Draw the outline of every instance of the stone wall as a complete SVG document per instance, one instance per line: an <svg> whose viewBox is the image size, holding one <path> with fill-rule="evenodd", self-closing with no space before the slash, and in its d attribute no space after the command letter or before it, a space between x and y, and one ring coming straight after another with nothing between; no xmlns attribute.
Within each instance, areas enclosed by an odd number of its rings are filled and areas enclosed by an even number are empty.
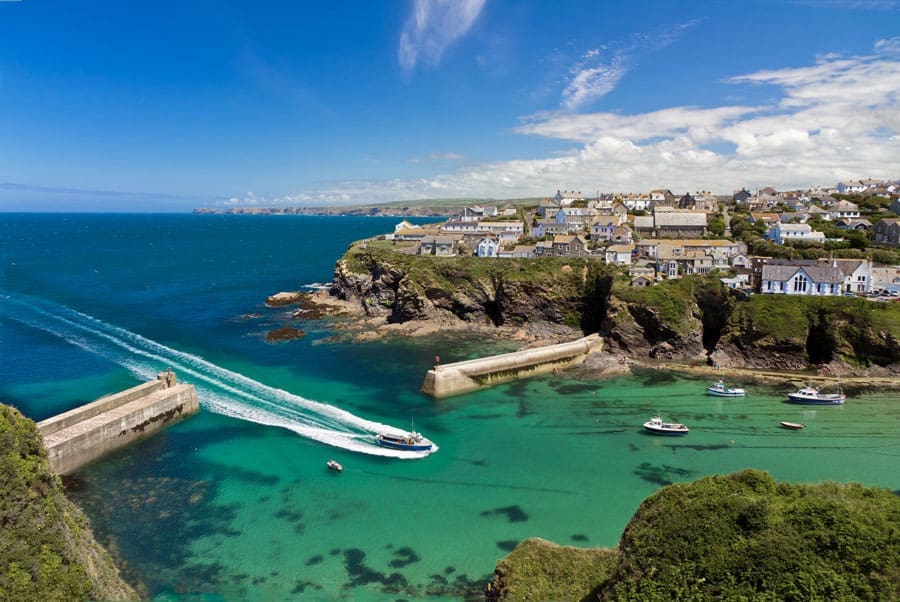
<svg viewBox="0 0 900 602"><path fill-rule="evenodd" d="M98 400L38 423L38 428L48 452L51 467L59 474L70 473L112 451L118 449L198 411L199 407L195 388L191 385L178 383L173 373L168 371L160 374L156 380Z"/></svg>

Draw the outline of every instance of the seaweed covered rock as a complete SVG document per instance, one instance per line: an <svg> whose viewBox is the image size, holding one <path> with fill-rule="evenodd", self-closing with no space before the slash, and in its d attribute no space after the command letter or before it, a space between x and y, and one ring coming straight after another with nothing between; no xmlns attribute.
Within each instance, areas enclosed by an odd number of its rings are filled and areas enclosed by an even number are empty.
<svg viewBox="0 0 900 602"><path fill-rule="evenodd" d="M51 470L35 424L13 408L0 404L0 514L3 518L3 527L0 531L0 601L63 600L122 600L137 599L137 593L122 580L107 551L96 542L84 514L64 496L60 480Z"/></svg>

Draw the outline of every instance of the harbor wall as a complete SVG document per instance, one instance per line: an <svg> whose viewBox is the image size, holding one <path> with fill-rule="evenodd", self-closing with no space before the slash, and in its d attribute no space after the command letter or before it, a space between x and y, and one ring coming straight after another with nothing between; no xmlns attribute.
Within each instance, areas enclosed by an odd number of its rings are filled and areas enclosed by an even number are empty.
<svg viewBox="0 0 900 602"><path fill-rule="evenodd" d="M566 367L584 359L589 353L602 349L602 340L598 335L594 334L575 341L499 355L436 366L427 372L422 388L424 394L437 398L452 396Z"/></svg>
<svg viewBox="0 0 900 602"><path fill-rule="evenodd" d="M193 385L178 383L174 373L166 370L155 380L103 398L39 422L37 426L46 447L51 467L59 474L68 474L112 451L130 444L198 411L199 407L196 391Z"/></svg>

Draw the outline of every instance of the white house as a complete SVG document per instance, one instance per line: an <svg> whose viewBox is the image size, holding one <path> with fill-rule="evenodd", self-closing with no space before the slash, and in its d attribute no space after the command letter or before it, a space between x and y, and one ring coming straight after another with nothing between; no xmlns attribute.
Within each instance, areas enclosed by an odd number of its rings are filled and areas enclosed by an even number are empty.
<svg viewBox="0 0 900 602"><path fill-rule="evenodd" d="M812 227L808 224L785 224L778 221L775 225L771 235L772 240L778 244L782 245L787 241L794 240L798 240L814 242L820 244L824 242L825 237L824 233L812 230Z"/></svg>
<svg viewBox="0 0 900 602"><path fill-rule="evenodd" d="M499 243L497 239L491 236L488 236L481 239L476 246L475 255L479 257L497 257L498 255Z"/></svg>
<svg viewBox="0 0 900 602"><path fill-rule="evenodd" d="M635 249L634 245L610 245L605 251L605 261L608 263L618 265L630 265L632 262L632 251Z"/></svg>
<svg viewBox="0 0 900 602"><path fill-rule="evenodd" d="M830 265L839 269L844 276L843 285L843 290L848 292L863 293L872 291L872 265L870 260L866 259L832 259Z"/></svg>
<svg viewBox="0 0 900 602"><path fill-rule="evenodd" d="M832 220L860 218L859 206L849 201L842 200L830 207L829 214Z"/></svg>
<svg viewBox="0 0 900 602"><path fill-rule="evenodd" d="M841 286L844 279L843 273L837 268L825 263L798 265L794 262L786 263L766 264L762 265L761 288L762 294L813 295L829 296L841 294Z"/></svg>

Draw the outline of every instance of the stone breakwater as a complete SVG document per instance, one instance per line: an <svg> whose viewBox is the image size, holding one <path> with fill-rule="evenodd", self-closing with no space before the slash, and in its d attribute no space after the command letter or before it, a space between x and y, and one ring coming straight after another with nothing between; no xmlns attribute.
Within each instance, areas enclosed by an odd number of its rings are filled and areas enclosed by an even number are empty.
<svg viewBox="0 0 900 602"><path fill-rule="evenodd" d="M112 451L121 448L199 410L197 394L193 385L178 383L174 373L167 371L159 374L157 379L95 401L39 422L37 426L47 451L51 467L57 474L68 474Z"/></svg>
<svg viewBox="0 0 900 602"><path fill-rule="evenodd" d="M427 372L422 389L423 393L438 398L446 397L476 390L485 387L567 367L583 359L589 354L602 348L602 339L595 334L570 342L529 349L516 352L436 366Z"/></svg>

